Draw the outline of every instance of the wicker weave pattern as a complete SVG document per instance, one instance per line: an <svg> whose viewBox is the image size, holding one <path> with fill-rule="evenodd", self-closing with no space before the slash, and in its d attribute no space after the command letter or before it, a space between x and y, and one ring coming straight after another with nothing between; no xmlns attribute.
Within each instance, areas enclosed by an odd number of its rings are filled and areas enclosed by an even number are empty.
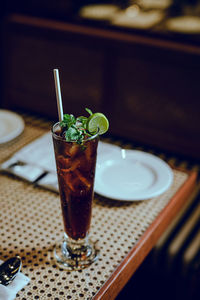
<svg viewBox="0 0 200 300"><path fill-rule="evenodd" d="M169 201L171 198L186 180L188 175L184 172L174 171L174 181L172 187L161 196L144 201L138 202L122 202L108 200L96 195L94 200L91 233L91 239L97 242L100 249L100 253L99 260L88 268L84 270L80 271L69 272L59 269L55 264L52 253L52 248L56 241L62 238L62 233L63 229L59 196L53 192L47 191L13 177L2 174L0 175L1 205L0 215L1 225L0 248L0 258L4 260L8 257L18 254L22 257L23 261L22 271L31 278L31 283L17 295L17 299L87 299L91 299L112 273L120 262L123 260L130 250L137 242L148 227ZM29 125L21 136L16 140L0 148L0 156L2 161L8 158L12 153L39 136L46 131L44 129Z"/></svg>

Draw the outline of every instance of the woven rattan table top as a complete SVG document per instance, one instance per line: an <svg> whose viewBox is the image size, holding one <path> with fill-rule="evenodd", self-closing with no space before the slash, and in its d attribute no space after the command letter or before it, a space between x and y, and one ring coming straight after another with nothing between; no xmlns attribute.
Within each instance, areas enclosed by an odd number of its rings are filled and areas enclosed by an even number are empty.
<svg viewBox="0 0 200 300"><path fill-rule="evenodd" d="M69 272L59 269L55 264L52 253L52 248L57 240L62 238L63 227L60 206L59 196L55 193L43 189L9 175L4 174L0 174L0 203L1 207L0 214L1 225L0 244L0 259L5 259L18 254L22 257L23 263L22 272L30 277L31 281L25 288L18 293L17 298L23 300L28 299L90 299L96 294L109 278L130 251L138 242L147 229L169 202L170 200L187 180L189 174L174 169L174 182L170 189L159 197L153 198L146 201L136 202L122 202L109 200L96 195L94 200L92 221L90 237L96 241L100 250L100 255L98 261L85 270ZM30 125L30 122L25 128L24 133L14 141L0 146L0 162L4 161L12 154L26 144L45 133L46 129L36 124Z"/></svg>

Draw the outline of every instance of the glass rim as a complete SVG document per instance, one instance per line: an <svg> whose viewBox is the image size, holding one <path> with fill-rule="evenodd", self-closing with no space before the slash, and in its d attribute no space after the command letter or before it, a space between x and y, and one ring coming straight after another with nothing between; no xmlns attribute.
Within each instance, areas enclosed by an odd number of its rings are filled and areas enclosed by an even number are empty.
<svg viewBox="0 0 200 300"><path fill-rule="evenodd" d="M57 122L52 126L51 131L51 132L54 138L63 142L68 143L77 143L77 141L67 141L62 137L58 136L54 131L54 130L56 126L60 126L59 123L61 122ZM98 137L99 137L99 129L98 132L96 134L89 137L83 140L83 144L84 143L88 141L92 140Z"/></svg>

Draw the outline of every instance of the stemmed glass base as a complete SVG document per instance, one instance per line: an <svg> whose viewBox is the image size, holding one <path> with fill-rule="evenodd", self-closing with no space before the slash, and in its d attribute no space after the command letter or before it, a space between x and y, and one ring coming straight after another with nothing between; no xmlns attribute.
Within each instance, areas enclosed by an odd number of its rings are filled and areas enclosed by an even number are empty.
<svg viewBox="0 0 200 300"><path fill-rule="evenodd" d="M54 249L54 255L56 262L56 263L60 268L65 269L70 271L73 270L78 270L83 269L87 267L91 264L98 259L98 249L96 248L94 243L87 237L84 239L78 240L78 241L70 239L65 233L64 235L64 239L59 243L61 244L56 245Z"/></svg>

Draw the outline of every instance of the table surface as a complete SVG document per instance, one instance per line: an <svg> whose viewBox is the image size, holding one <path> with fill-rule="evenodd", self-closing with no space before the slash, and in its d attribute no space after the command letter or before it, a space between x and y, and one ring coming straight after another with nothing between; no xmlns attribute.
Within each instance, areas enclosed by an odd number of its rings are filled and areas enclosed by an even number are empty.
<svg viewBox="0 0 200 300"><path fill-rule="evenodd" d="M93 299L114 299L141 263L185 202L192 191L196 181L196 172L187 172L174 169L174 180L170 189L160 196L145 201L135 202L123 202L111 200L95 195L93 206L92 222L90 235L92 240L96 242L100 251L99 260L86 269L78 271L69 272L58 268L54 262L52 250L55 243L62 238L63 228L60 206L60 202L58 194L43 189L4 173L0 173L0 199L1 207L0 214L1 224L0 247L0 259L4 260L9 257L16 255L20 255L23 261L22 272L32 279L29 284L17 294L17 299ZM0 146L0 163L5 160L22 147L47 131L49 124L26 116L26 126L24 132L15 140Z"/></svg>

